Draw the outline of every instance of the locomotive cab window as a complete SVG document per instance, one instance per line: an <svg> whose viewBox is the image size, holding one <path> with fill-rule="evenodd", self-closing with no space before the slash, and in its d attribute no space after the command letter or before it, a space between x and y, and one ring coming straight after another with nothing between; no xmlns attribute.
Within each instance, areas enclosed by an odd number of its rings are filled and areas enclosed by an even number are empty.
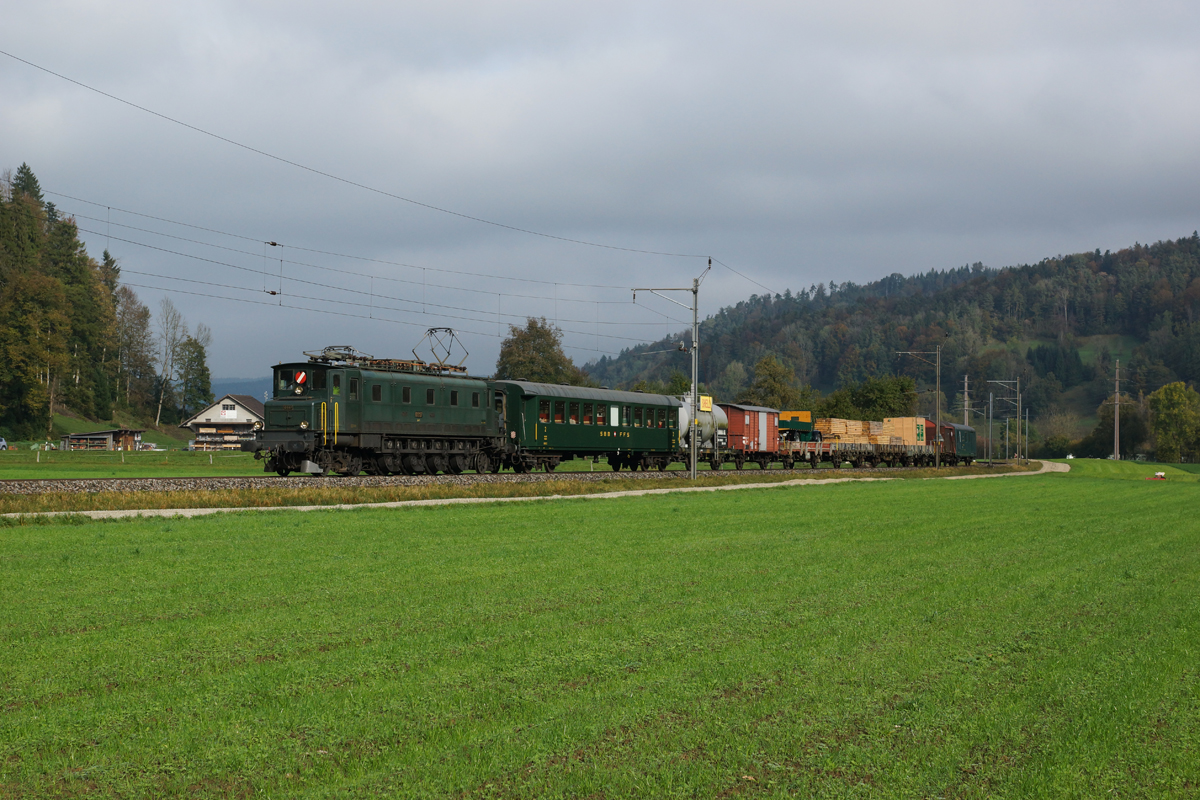
<svg viewBox="0 0 1200 800"><path fill-rule="evenodd" d="M550 419L550 401L546 400L541 400L539 403L538 419L540 423L549 423Z"/></svg>
<svg viewBox="0 0 1200 800"><path fill-rule="evenodd" d="M349 400L357 400L359 392L359 380L356 378L351 378L349 382Z"/></svg>
<svg viewBox="0 0 1200 800"><path fill-rule="evenodd" d="M426 405L435 405L435 390L431 388L426 390Z"/></svg>
<svg viewBox="0 0 1200 800"><path fill-rule="evenodd" d="M477 409L480 405L480 396L479 392L472 392L472 407Z"/></svg>
<svg viewBox="0 0 1200 800"><path fill-rule="evenodd" d="M278 370L277 373L276 389L278 394L284 394L288 393L294 377L293 370L288 369L286 370Z"/></svg>
<svg viewBox="0 0 1200 800"><path fill-rule="evenodd" d="M341 374L334 374L332 377L332 395L336 397L340 396L341 390Z"/></svg>
<svg viewBox="0 0 1200 800"><path fill-rule="evenodd" d="M569 404L569 411L568 420L571 425L579 424L579 408L580 404L577 402L573 402Z"/></svg>
<svg viewBox="0 0 1200 800"><path fill-rule="evenodd" d="M378 384L373 384L371 387L371 398L373 402L381 402L383 397L382 385Z"/></svg>
<svg viewBox="0 0 1200 800"><path fill-rule="evenodd" d="M411 387L405 385L402 389L402 402L406 404L411 403Z"/></svg>
<svg viewBox="0 0 1200 800"><path fill-rule="evenodd" d="M450 390L450 406L458 406L459 393L457 390Z"/></svg>
<svg viewBox="0 0 1200 800"><path fill-rule="evenodd" d="M593 422L593 404L588 403L583 405L583 411L582 424L587 425L591 425Z"/></svg>
<svg viewBox="0 0 1200 800"><path fill-rule="evenodd" d="M563 423L565 420L565 401L554 401L554 423Z"/></svg>
<svg viewBox="0 0 1200 800"><path fill-rule="evenodd" d="M326 374L324 370L315 370L311 372L311 388L314 390L326 390Z"/></svg>

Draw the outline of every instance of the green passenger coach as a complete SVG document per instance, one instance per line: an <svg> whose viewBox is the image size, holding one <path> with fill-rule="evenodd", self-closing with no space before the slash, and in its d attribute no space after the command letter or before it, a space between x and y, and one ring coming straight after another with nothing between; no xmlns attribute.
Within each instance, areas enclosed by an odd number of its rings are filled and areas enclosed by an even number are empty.
<svg viewBox="0 0 1200 800"><path fill-rule="evenodd" d="M563 460L586 457L597 460L604 455L613 469L665 469L679 452L679 424L681 403L677 398L654 394L518 381L493 381L498 408L502 408L506 436L510 444L511 462L517 471L528 471L540 467L550 472Z"/></svg>

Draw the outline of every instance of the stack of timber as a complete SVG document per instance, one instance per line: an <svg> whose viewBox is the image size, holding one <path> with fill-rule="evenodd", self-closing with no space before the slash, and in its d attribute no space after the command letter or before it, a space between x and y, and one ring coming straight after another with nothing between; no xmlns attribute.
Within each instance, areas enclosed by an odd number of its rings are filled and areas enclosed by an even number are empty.
<svg viewBox="0 0 1200 800"><path fill-rule="evenodd" d="M871 444L870 423L856 420L849 420L834 418L820 418L814 421L814 428L821 433L823 439L829 441L838 441L845 443Z"/></svg>
<svg viewBox="0 0 1200 800"><path fill-rule="evenodd" d="M905 417L901 418L885 418L882 424L882 434L886 436L899 439L896 443L909 446L920 445L925 445L925 419L921 417Z"/></svg>

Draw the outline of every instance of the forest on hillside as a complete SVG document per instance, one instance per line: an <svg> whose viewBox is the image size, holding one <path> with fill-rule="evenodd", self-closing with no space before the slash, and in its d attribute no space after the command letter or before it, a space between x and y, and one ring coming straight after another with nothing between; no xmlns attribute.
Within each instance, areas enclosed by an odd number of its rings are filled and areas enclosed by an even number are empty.
<svg viewBox="0 0 1200 800"><path fill-rule="evenodd" d="M993 269L979 264L907 277L896 274L868 284L819 284L795 293L753 296L706 319L700 329L701 383L718 398L733 400L745 395L756 379L755 366L769 357L785 366L794 385L809 398L891 376L912 376L920 386L919 409L932 412L935 368L901 351L942 351L942 406L961 418L963 377L970 381L974 409L992 380L1021 380L1022 399L1046 437L1077 438L1104 414L1105 402L1113 394L1117 358L1121 358L1121 392L1149 413L1147 396L1166 385L1200 381L1200 235L1104 253L1097 251L1043 259L1035 264ZM666 382L674 371L687 371L686 354L644 352L666 349L683 334L626 350L618 356L589 363L584 369L599 383L616 386Z"/></svg>
<svg viewBox="0 0 1200 800"><path fill-rule="evenodd" d="M131 288L121 284L119 262L106 250L99 261L90 256L80 240L74 219L61 217L54 204L45 200L37 178L25 163L13 173L7 170L0 181L0 365L0 436L10 440L43 439L51 433L54 415L62 413L102 422L121 419L124 424L173 425L212 400L206 350L212 335L203 323L191 331L181 313L166 299L154 315Z"/></svg>

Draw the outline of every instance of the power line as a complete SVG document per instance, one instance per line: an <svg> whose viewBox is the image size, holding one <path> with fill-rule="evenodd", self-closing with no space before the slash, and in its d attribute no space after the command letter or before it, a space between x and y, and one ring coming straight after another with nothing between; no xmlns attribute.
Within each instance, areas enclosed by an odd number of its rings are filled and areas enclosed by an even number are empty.
<svg viewBox="0 0 1200 800"><path fill-rule="evenodd" d="M420 207L461 218L496 227L549 239L593 247L641 254L683 258L707 258L705 255L667 252L611 245L549 234L494 221L433 205L396 194L305 165L237 141L180 120L117 96L39 65L0 49L0 54L75 85L130 107L201 134L278 162L348 185Z"/></svg>
<svg viewBox="0 0 1200 800"><path fill-rule="evenodd" d="M271 275L265 271L189 254L114 236L113 239L158 251L258 275ZM363 295L368 293L363 291L316 282L294 277L283 276L283 280L294 282L326 289ZM641 343L643 339L567 329L561 329L565 332L583 335L598 335L604 338ZM624 326L639 325L657 325L662 323L610 322L602 322L587 320L568 319L563 321L590 324L620 325ZM477 309L432 303L422 301L420 305L475 314L480 314ZM191 279L139 272L135 270L126 270L132 274L143 274L166 280L174 280L197 283L205 283ZM434 316L458 320L477 321L479 317L464 317L443 313L439 313ZM416 301L384 295L372 295L370 296L417 305ZM264 290L233 286L226 284L205 284L219 287L259 292ZM320 302L326 302L368 306L327 298L304 298ZM528 316L523 314L499 314L499 316L522 319ZM79 228L82 232L102 235L95 231ZM397 311L402 309L389 309Z"/></svg>
<svg viewBox="0 0 1200 800"><path fill-rule="evenodd" d="M722 262L714 257L712 260L716 263L724 267L731 272L756 285L772 294L777 294L773 290L744 274Z"/></svg>
<svg viewBox="0 0 1200 800"><path fill-rule="evenodd" d="M473 277L480 277L537 284L567 286L576 288L628 290L626 286L578 283L465 271L419 265L304 247L276 241L266 241L252 237L111 206L101 203L42 188L43 194L56 196L123 213L261 244L282 247L300 251L392 266ZM165 233L158 233L157 235L179 238ZM80 218L95 219L79 214ZM219 245L206 245L214 247L222 247Z"/></svg>
<svg viewBox="0 0 1200 800"><path fill-rule="evenodd" d="M427 327L427 323L419 323L382 317L377 317L290 304L278 304L274 302L224 296L175 288L169 288L135 283L123 282L123 285L131 287L231 301L264 306L273 308L280 307L317 313L405 325L416 327ZM565 349L600 353L611 355L610 351L564 344ZM502 339L499 334L456 328L457 332ZM301 295L290 295L290 297L321 302L323 298L314 298ZM171 280L185 280L172 277Z"/></svg>
<svg viewBox="0 0 1200 800"><path fill-rule="evenodd" d="M487 290L439 284L418 283L412 280L369 274L288 259L278 259L282 262L332 272L336 274L415 285L428 286L447 290L489 295L501 294L505 297L524 299L545 300L552 299L545 296L508 293L499 293ZM247 251L120 223L112 223L119 227L140 232L248 256L257 259L259 254ZM200 258L194 256L119 237L111 237L111 233L105 233L106 238L114 238L120 241L190 258ZM610 305L629 305L628 301L582 300L567 298L556 298L562 302L579 303L590 303ZM209 262L266 275L274 275L263 270L256 270L216 261ZM97 218L73 212L69 216L98 222L106 222ZM684 324L682 320L676 319L651 308L646 309L676 323ZM664 323L624 323L639 325L655 325ZM77 228L87 233L100 234L87 229ZM591 320L578 320L570 319L571 322L591 322ZM604 324L624 324L622 323L600 323Z"/></svg>

